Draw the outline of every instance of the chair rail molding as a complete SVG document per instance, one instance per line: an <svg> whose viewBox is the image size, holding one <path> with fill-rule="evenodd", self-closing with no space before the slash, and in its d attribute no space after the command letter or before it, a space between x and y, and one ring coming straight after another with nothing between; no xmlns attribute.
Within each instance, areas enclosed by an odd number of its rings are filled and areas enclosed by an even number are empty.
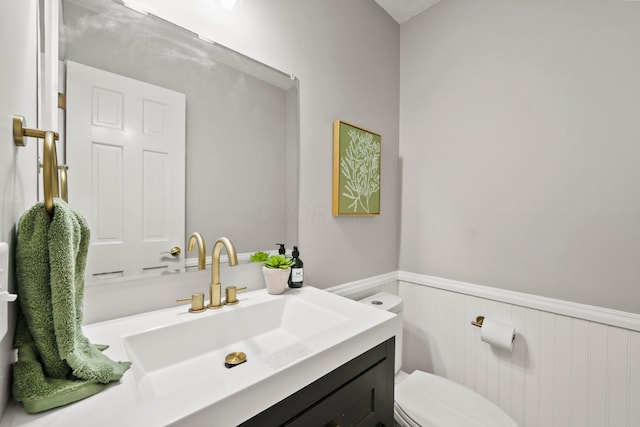
<svg viewBox="0 0 640 427"><path fill-rule="evenodd" d="M632 313L546 297L514 291L427 275L399 270L343 284L325 289L329 291L349 298L367 296L363 294L376 292L385 287L395 282L396 286L402 282L415 285L430 287L523 307L622 328L640 332L640 314Z"/></svg>
<svg viewBox="0 0 640 427"><path fill-rule="evenodd" d="M398 281L402 282L431 287L486 299L561 315L636 331L640 331L640 315L627 312L551 298L486 286L451 280L443 278L417 274L398 270Z"/></svg>

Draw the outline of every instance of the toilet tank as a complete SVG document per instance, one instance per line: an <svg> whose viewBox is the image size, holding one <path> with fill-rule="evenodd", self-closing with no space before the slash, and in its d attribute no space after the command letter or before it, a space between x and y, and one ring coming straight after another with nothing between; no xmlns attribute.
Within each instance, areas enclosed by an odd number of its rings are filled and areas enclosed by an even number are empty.
<svg viewBox="0 0 640 427"><path fill-rule="evenodd" d="M397 314L400 318L398 329L395 335L395 373L397 374L400 370L402 362L402 330L403 320L402 316L403 302L401 297L387 292L380 292L362 299L358 301L373 307L384 310Z"/></svg>

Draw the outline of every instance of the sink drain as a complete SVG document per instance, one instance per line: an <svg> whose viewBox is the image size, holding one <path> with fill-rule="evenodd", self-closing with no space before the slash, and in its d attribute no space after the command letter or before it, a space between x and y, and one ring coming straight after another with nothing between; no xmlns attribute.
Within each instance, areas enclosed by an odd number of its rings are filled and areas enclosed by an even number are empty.
<svg viewBox="0 0 640 427"><path fill-rule="evenodd" d="M246 362L247 358L246 354L243 352L232 352L225 357L225 367L230 368L234 367L245 362Z"/></svg>

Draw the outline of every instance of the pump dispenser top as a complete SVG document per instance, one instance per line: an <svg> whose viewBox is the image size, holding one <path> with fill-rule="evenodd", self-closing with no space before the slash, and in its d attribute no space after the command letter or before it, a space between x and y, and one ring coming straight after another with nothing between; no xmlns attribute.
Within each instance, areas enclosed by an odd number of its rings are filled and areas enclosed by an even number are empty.
<svg viewBox="0 0 640 427"><path fill-rule="evenodd" d="M286 250L285 245L284 243L278 243L274 244L279 246L278 252L280 255L284 255L286 254Z"/></svg>

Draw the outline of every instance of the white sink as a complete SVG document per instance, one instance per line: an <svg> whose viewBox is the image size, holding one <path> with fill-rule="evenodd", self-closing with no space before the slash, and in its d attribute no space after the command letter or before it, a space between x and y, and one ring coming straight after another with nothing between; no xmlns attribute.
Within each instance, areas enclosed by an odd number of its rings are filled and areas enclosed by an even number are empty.
<svg viewBox="0 0 640 427"><path fill-rule="evenodd" d="M313 353L313 349L304 341L348 321L348 317L304 299L280 297L249 305L226 308L215 316L195 313L188 314L193 319L181 323L167 325L124 337L124 345L132 363L132 370L137 381L139 396L142 400L153 399L202 385L215 384L217 388L231 388L233 382L239 381L239 376L253 373L255 366L264 371L266 365L273 370L278 370ZM225 367L225 356L232 352L244 352L248 358L246 362L233 368Z"/></svg>
<svg viewBox="0 0 640 427"><path fill-rule="evenodd" d="M115 425L166 426L238 425L394 335L399 318L389 313L306 285L299 289L289 289L282 295L268 295L265 289L239 294L239 305L190 314L186 305L88 325L82 329L91 342L110 345L105 354L113 360L128 360L133 363L120 382L93 396L70 405L34 416L26 414L19 405L11 405L7 416L11 421L6 425L28 427L62 427L85 424L89 418L93 427L111 427ZM223 366L226 354L237 351L246 353L248 361L229 369Z"/></svg>

